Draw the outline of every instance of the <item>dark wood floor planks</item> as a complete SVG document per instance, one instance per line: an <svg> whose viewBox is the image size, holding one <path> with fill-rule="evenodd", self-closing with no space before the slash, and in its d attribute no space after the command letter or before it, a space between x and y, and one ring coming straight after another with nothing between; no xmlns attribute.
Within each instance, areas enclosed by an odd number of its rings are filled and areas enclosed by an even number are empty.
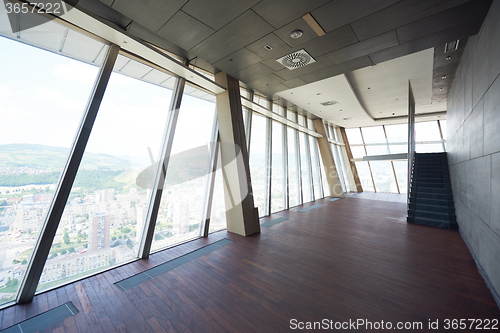
<svg viewBox="0 0 500 333"><path fill-rule="evenodd" d="M36 296L31 304L13 306L0 311L0 327L5 328L70 301L81 312L41 331L51 332L288 332L290 319L295 318L301 321L320 321L325 318L340 321L362 318L372 321L420 321L468 318L500 318L500 312L479 273L472 258L458 232L405 223L406 205L401 203L353 198L345 198L336 201L320 200L263 218L261 223L280 217L288 217L286 221L262 230L261 234L244 238L224 231L153 254L148 260L137 261ZM223 238L231 239L232 243L124 292L115 287L114 283ZM296 211L318 203L322 206L305 213Z"/></svg>

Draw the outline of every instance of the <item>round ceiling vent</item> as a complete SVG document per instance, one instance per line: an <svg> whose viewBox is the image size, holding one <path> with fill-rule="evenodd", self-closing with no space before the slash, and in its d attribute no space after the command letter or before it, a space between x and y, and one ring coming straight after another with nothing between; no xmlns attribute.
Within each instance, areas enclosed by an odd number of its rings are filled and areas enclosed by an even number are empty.
<svg viewBox="0 0 500 333"><path fill-rule="evenodd" d="M302 67L311 63L315 62L315 61L304 49L300 50L284 56L276 60L279 62L284 66L289 69L291 70Z"/></svg>

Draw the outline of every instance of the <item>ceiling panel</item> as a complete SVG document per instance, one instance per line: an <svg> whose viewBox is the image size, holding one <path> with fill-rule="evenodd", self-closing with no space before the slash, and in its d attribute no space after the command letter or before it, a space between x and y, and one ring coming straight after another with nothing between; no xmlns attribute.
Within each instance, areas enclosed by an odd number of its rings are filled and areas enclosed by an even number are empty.
<svg viewBox="0 0 500 333"><path fill-rule="evenodd" d="M281 27L296 19L297 19L328 2L328 0L263 0L251 8L276 29Z"/></svg>
<svg viewBox="0 0 500 333"><path fill-rule="evenodd" d="M279 71L285 69L285 67L280 63L275 60L278 58L280 58L278 57L272 57L274 58L267 59L261 62L264 65L274 70L275 71ZM280 55L280 57L282 56L286 54L288 54L293 51L291 49L290 51L283 53L285 54Z"/></svg>
<svg viewBox="0 0 500 333"><path fill-rule="evenodd" d="M186 50L190 49L215 32L214 30L185 13L179 10L158 32L158 35L179 46Z"/></svg>
<svg viewBox="0 0 500 333"><path fill-rule="evenodd" d="M335 65L325 68L321 70L309 73L302 76L301 75L301 79L308 83L314 82L345 73L372 65L372 62L368 56L364 56L354 59Z"/></svg>
<svg viewBox="0 0 500 333"><path fill-rule="evenodd" d="M349 25L346 25L308 42L301 46L309 53L314 57L315 57L329 53L355 43L359 42L354 33Z"/></svg>
<svg viewBox="0 0 500 333"><path fill-rule="evenodd" d="M216 30L218 30L260 1L258 0L189 0L182 8L182 10L207 25Z"/></svg>
<svg viewBox="0 0 500 333"><path fill-rule="evenodd" d="M276 35L288 44L293 47L304 43L310 40L318 37L318 35L301 16L300 18L295 20L279 29L274 32ZM303 35L299 38L292 38L290 34L295 30L299 30L303 32Z"/></svg>
<svg viewBox="0 0 500 333"><path fill-rule="evenodd" d="M296 78L286 81L283 82L283 85L287 86L289 88L293 88L301 86L306 84L307 83L303 80L299 78Z"/></svg>
<svg viewBox="0 0 500 333"><path fill-rule="evenodd" d="M476 2L470 2L438 13L402 27L396 30L399 42L402 43L428 35L472 21L479 19L485 16L491 3L492 2L488 0Z"/></svg>
<svg viewBox="0 0 500 333"><path fill-rule="evenodd" d="M332 1L313 11L311 14L325 31L328 32L375 12L400 1L401 0L380 0L376 1L356 0L339 0L335 1Z"/></svg>
<svg viewBox="0 0 500 333"><path fill-rule="evenodd" d="M364 40L399 27L413 22L460 4L464 3L469 0L404 0L351 23L354 31L360 40Z"/></svg>
<svg viewBox="0 0 500 333"><path fill-rule="evenodd" d="M220 60L213 65L229 74L231 74L242 70L254 64L258 63L263 60L262 58L250 51L245 48L243 48L238 51Z"/></svg>
<svg viewBox="0 0 500 333"><path fill-rule="evenodd" d="M249 10L225 26L196 46L191 50L202 58L213 63L257 40L275 30L266 22L254 12Z"/></svg>
<svg viewBox="0 0 500 333"><path fill-rule="evenodd" d="M273 73L272 69L260 63L259 63L242 70L238 72L233 74L233 76L243 82L250 82L255 80L259 78L259 77L263 77Z"/></svg>
<svg viewBox="0 0 500 333"><path fill-rule="evenodd" d="M133 0L115 0L111 7L126 16L131 18L145 27L154 32L157 32L188 0L171 0L167 1L157 0L143 0L139 1Z"/></svg>
<svg viewBox="0 0 500 333"><path fill-rule="evenodd" d="M352 45L336 51L327 54L327 57L335 64L341 63L374 52L393 46L397 45L398 43L397 37L395 31L391 31Z"/></svg>
<svg viewBox="0 0 500 333"><path fill-rule="evenodd" d="M279 58L284 53L288 53L291 51L291 47L280 38L273 33L272 33L265 36L251 44L245 48L249 50L258 55L264 59L274 58L275 59ZM273 48L271 50L267 50L265 47L267 44Z"/></svg>
<svg viewBox="0 0 500 333"><path fill-rule="evenodd" d="M446 43L454 40L461 39L477 34L482 24L483 18L475 21L464 24L448 29L441 31L440 32L407 42L391 48L372 53L369 56L375 64L420 51Z"/></svg>

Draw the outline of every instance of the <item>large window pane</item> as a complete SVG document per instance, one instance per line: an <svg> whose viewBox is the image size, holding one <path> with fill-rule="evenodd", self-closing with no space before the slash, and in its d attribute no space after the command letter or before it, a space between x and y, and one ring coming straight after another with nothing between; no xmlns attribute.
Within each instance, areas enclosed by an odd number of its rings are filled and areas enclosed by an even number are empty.
<svg viewBox="0 0 500 333"><path fill-rule="evenodd" d="M251 175L252 186L255 206L259 208L259 215L263 216L265 212L265 203L267 172L265 153L266 149L266 118L254 113L252 117L251 130L250 153L249 163Z"/></svg>
<svg viewBox="0 0 500 333"><path fill-rule="evenodd" d="M314 192L314 199L317 199L322 198L320 190L321 186L321 175L320 173L318 155L319 157L318 147L318 143L316 138L311 136L308 136L310 141L311 157L311 164L313 180Z"/></svg>
<svg viewBox="0 0 500 333"><path fill-rule="evenodd" d="M440 123L441 129L444 141L445 140L447 139L447 124L446 120L441 120L439 121Z"/></svg>
<svg viewBox="0 0 500 333"><path fill-rule="evenodd" d="M300 145L300 159L301 165L302 185L303 203L308 202L313 200L311 187L312 185L312 180L310 176L310 170L309 159L310 153L307 148L308 148L307 141L306 143L307 137L306 133L301 132L299 133Z"/></svg>
<svg viewBox="0 0 500 333"><path fill-rule="evenodd" d="M366 156L365 149L363 146L351 146L351 152L353 156L353 158L361 158L364 156Z"/></svg>
<svg viewBox="0 0 500 333"><path fill-rule="evenodd" d="M122 75L118 72L128 66L139 66L124 56L119 56L110 80L98 114L68 201L65 208L47 261L37 289L42 290L72 280L137 257L139 242L142 234L150 193L149 186L153 181L154 173L142 172L151 164L150 155L157 161L171 95L170 90Z"/></svg>
<svg viewBox="0 0 500 333"><path fill-rule="evenodd" d="M346 129L346 134L350 145L357 144L363 144L363 141L361 135L360 128L349 128L351 129Z"/></svg>
<svg viewBox="0 0 500 333"><path fill-rule="evenodd" d="M324 167L323 162L321 155L322 154L319 154L320 164L322 181L323 191L325 197L331 196L330 190L329 187L326 176L326 172L327 172Z"/></svg>
<svg viewBox="0 0 500 333"><path fill-rule="evenodd" d="M441 137L438 126L437 121L433 121L429 122L425 122L417 123L415 124L416 142L429 141L440 141Z"/></svg>
<svg viewBox="0 0 500 333"><path fill-rule="evenodd" d="M396 125L386 125L385 128L387 136L387 139L389 143L394 143L407 142L408 140L408 124L400 124Z"/></svg>
<svg viewBox="0 0 500 333"><path fill-rule="evenodd" d="M68 154L99 69L95 65L91 65L51 52L43 50L45 44L53 45L55 41L60 40L67 29L54 22L52 24L23 31L17 39L27 43L26 45L0 36L0 133L0 283L0 305L13 300L23 277L37 239L46 217L58 181L67 159ZM90 39L72 30L68 40L73 43ZM106 51L108 46L93 40L97 44ZM35 43L38 47L27 45ZM27 65L36 63L36 66Z"/></svg>
<svg viewBox="0 0 500 333"><path fill-rule="evenodd" d="M385 192L398 193L396 181L394 177L394 172L390 161L371 161L370 164L375 185L377 192Z"/></svg>
<svg viewBox="0 0 500 333"><path fill-rule="evenodd" d="M372 180L368 164L368 162L355 162L358 173L362 187L364 191L375 191Z"/></svg>
<svg viewBox="0 0 500 333"><path fill-rule="evenodd" d="M391 145L390 143L389 148L391 154L408 153L408 148L407 144L405 145Z"/></svg>
<svg viewBox="0 0 500 333"><path fill-rule="evenodd" d="M283 138L283 125L274 121L272 123L272 172L271 176L272 181L271 188L271 213L285 209L284 208L284 175L283 171L284 169Z"/></svg>
<svg viewBox="0 0 500 333"><path fill-rule="evenodd" d="M418 144L417 142L415 149L417 153L426 153L439 152L443 152L443 146L441 143L437 144Z"/></svg>
<svg viewBox="0 0 500 333"><path fill-rule="evenodd" d="M388 152L387 145L377 145L373 146L367 145L366 148L368 155L368 156L377 155L383 155L388 154Z"/></svg>
<svg viewBox="0 0 500 333"><path fill-rule="evenodd" d="M210 161L209 151L215 112L215 103L185 94L194 88L190 87L183 95L177 123L163 191L156 224L152 247L153 251L200 236L203 219L203 209L205 201L205 188L207 180Z"/></svg>
<svg viewBox="0 0 500 333"><path fill-rule="evenodd" d="M211 212L210 217L210 221L209 232L213 232L227 228L226 220L225 197L225 191L223 181L221 166L221 155L219 150L217 162L217 169L214 184L214 188L213 192Z"/></svg>
<svg viewBox="0 0 500 333"><path fill-rule="evenodd" d="M361 128L363 136L364 142L367 143L385 143L386 141L385 135L382 126L376 126L372 127L365 127Z"/></svg>
<svg viewBox="0 0 500 333"><path fill-rule="evenodd" d="M288 166L289 188L289 207L297 206L299 203L299 190L298 159L296 141L296 130L291 128L287 128L288 152Z"/></svg>
<svg viewBox="0 0 500 333"><path fill-rule="evenodd" d="M408 162L406 161L393 161L394 166L400 191L400 193L407 193L407 187L408 167Z"/></svg>

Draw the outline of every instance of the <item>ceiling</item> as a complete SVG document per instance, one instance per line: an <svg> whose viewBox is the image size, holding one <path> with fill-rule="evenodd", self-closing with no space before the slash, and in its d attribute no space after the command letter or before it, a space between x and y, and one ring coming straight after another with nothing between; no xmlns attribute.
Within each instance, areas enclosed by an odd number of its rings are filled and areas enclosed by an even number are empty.
<svg viewBox="0 0 500 333"><path fill-rule="evenodd" d="M339 95L327 96L332 87L346 92L345 103L352 103L353 109L341 111L357 113L359 106L368 124L406 113L407 85L400 83L409 76L414 77L415 93L420 113L446 111L446 95L460 58L459 51L450 63L435 52L435 48L444 48L445 43L469 37L478 33L492 0L306 0L80 0L77 7L126 30L129 34L190 60L192 64L214 73L223 71L244 82L246 86L276 100L280 96L318 116L347 127L353 126L339 120L347 117L310 107L317 99L308 93L321 92L322 100L335 100ZM299 49L305 49L317 62L290 71L275 60ZM326 34L319 36L302 17L309 12ZM289 34L296 29L304 31L302 37L294 39ZM448 71L448 82L439 82L442 71ZM286 94L293 91L303 99L291 99ZM366 91L369 84L371 92Z"/></svg>

